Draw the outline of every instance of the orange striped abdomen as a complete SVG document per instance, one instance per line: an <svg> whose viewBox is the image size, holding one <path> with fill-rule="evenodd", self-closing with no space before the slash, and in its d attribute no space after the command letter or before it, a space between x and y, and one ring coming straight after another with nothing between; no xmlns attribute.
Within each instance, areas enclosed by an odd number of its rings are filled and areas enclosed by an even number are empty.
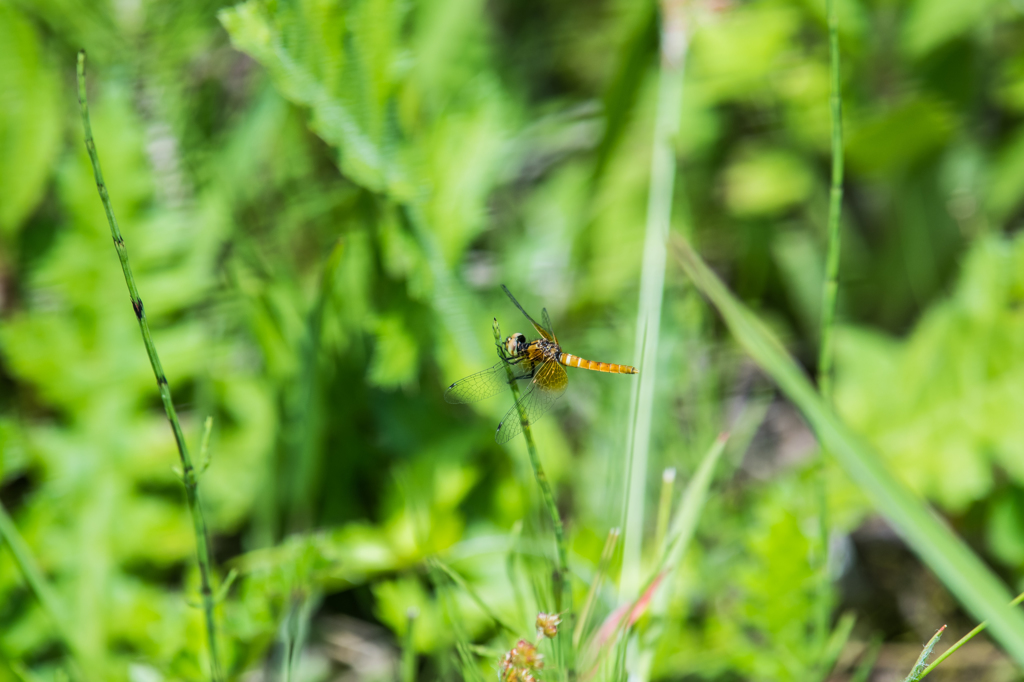
<svg viewBox="0 0 1024 682"><path fill-rule="evenodd" d="M598 362L587 360L571 354L563 353L559 357L559 362L565 366L610 373L631 374L637 374L640 372L636 368L631 366Z"/></svg>

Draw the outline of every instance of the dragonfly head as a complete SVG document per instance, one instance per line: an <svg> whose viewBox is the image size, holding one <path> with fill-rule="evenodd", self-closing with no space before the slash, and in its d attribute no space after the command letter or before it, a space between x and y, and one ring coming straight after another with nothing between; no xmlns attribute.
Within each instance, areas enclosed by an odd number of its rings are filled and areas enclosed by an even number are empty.
<svg viewBox="0 0 1024 682"><path fill-rule="evenodd" d="M527 345L526 337L521 333L514 333L506 339L505 346L507 351L511 356L515 357L525 352Z"/></svg>

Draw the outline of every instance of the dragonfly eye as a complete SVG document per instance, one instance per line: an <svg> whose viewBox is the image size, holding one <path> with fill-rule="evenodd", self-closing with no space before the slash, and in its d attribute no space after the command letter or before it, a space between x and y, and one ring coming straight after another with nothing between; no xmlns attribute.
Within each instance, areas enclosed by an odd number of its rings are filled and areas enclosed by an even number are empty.
<svg viewBox="0 0 1024 682"><path fill-rule="evenodd" d="M525 350L526 345L526 340L524 335L520 333L515 333L506 339L506 349L510 355L517 356Z"/></svg>

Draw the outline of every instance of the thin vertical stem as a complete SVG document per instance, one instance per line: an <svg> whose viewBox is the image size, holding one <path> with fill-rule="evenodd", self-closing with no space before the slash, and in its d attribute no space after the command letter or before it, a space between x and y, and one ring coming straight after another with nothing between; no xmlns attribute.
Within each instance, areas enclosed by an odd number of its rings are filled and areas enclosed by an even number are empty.
<svg viewBox="0 0 1024 682"><path fill-rule="evenodd" d="M579 646L592 610L596 602L601 583L607 572L621 533L618 528L612 528L608 535L581 612L579 620L572 634L574 646Z"/></svg>
<svg viewBox="0 0 1024 682"><path fill-rule="evenodd" d="M634 355L641 372L631 401L629 438L626 461L623 536L623 563L620 591L624 599L629 600L636 596L642 577L641 557L645 496L659 340L669 229L671 217L676 170L673 142L678 132L683 93L683 75L688 43L684 0L662 0L661 59L651 165L651 173Z"/></svg>
<svg viewBox="0 0 1024 682"><path fill-rule="evenodd" d="M832 403L833 376L833 338L838 288L838 275L841 247L840 219L842 206L844 161L843 148L841 81L837 9L835 0L825 0L829 34L830 72L831 89L830 102L832 131L831 152L832 157L828 223L828 237L825 278L823 287L818 368L818 386L825 403ZM822 644L826 643L831 613L830 581L828 574L828 527L826 482L822 460L817 471L819 506L818 530L819 559L819 581L815 627L816 638Z"/></svg>
<svg viewBox="0 0 1024 682"><path fill-rule="evenodd" d="M654 546L657 551L662 552L669 524L676 472L674 467L664 469L662 477L662 485L659 499Z"/></svg>
<svg viewBox="0 0 1024 682"><path fill-rule="evenodd" d="M118 225L104 180L92 132L87 99L85 71L85 50L78 53L77 70L78 92L86 146L91 162L99 195L104 208L117 254L123 271L130 298L157 383L164 408L172 430L182 464L182 479L194 526L201 583L201 593L210 653L211 679L218 682L221 678L216 642L214 614L214 597L211 585L212 570L207 529L198 493L198 480L174 406L170 388L149 329L145 310L130 267L126 246Z"/></svg>
<svg viewBox="0 0 1024 682"><path fill-rule="evenodd" d="M519 408L519 413L531 465L536 480L541 491L543 501L554 529L558 562L554 591L556 611L565 611L565 632L573 632L575 615L573 605L572 587L568 565L568 548L565 536L564 526L557 508L552 488L541 463L533 437L531 425L522 410L519 388L512 374L511 367L506 365L510 385L515 403ZM570 680L575 680L575 668L573 646L568 646L569 660L567 666ZM498 322L494 318L492 330L496 344L501 348L501 336Z"/></svg>
<svg viewBox="0 0 1024 682"><path fill-rule="evenodd" d="M826 0L828 17L830 62L831 92L830 98L832 126L831 151L832 155L830 196L828 226L828 246L821 318L821 336L818 367L818 378L819 388L824 399L830 403L832 399L833 336L836 306L841 240L840 221L843 193L843 180L844 166L840 59L838 33L838 19L835 0Z"/></svg>

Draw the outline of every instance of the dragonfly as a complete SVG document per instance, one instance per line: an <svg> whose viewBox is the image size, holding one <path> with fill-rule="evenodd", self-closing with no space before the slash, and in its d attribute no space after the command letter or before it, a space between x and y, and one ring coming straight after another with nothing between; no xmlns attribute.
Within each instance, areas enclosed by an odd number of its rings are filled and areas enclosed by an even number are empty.
<svg viewBox="0 0 1024 682"><path fill-rule="evenodd" d="M450 385L445 392L445 401L452 404L474 403L510 389L512 382L519 382L521 397L507 412L497 427L495 439L500 444L507 443L521 433L525 425L532 425L544 415L564 393L568 384L568 377L565 366L615 374L639 374L639 370L633 366L591 361L563 351L554 332L547 309L542 309L543 324L539 323L526 312L506 286L501 286L512 302L526 318L540 337L528 342L524 333L514 333L497 345L499 360L494 366L466 377Z"/></svg>

